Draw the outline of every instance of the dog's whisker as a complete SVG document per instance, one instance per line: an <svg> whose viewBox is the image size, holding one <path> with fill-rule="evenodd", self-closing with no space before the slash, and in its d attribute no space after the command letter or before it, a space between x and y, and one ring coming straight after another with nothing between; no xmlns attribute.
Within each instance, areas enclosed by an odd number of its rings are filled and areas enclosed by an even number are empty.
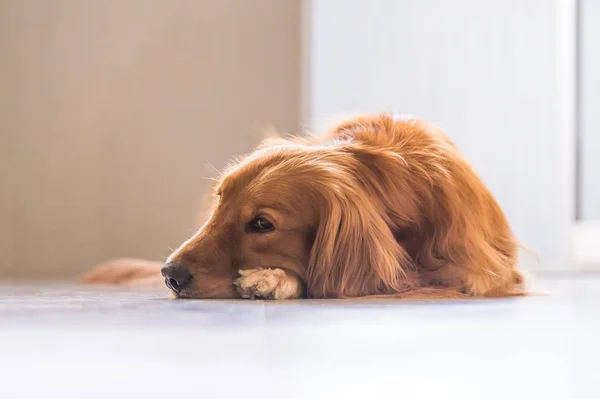
<svg viewBox="0 0 600 399"><path fill-rule="evenodd" d="M220 170L215 167L210 161L206 160L205 163L207 165L211 168L218 174L222 173L220 171Z"/></svg>

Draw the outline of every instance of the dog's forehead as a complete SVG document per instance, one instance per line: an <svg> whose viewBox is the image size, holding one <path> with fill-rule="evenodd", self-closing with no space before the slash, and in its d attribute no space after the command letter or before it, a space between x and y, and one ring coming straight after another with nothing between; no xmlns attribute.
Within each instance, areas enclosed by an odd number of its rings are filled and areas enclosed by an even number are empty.
<svg viewBox="0 0 600 399"><path fill-rule="evenodd" d="M259 200L269 197L269 201L277 201L273 196L278 196L282 200L292 200L302 195L302 190L308 186L318 177L319 165L326 162L324 155L315 146L285 145L261 149L253 153L236 165L232 166L222 177L221 188L226 191L228 196L241 196L255 198Z"/></svg>
<svg viewBox="0 0 600 399"><path fill-rule="evenodd" d="M291 146L278 146L271 148L265 148L255 151L237 164L231 166L223 175L221 181L221 188L223 191L238 192L252 185L256 185L259 182L265 183L269 180L264 178L275 173L279 170L278 166L285 162L289 162L299 158L300 153L297 147ZM280 174L279 179L285 179L285 174Z"/></svg>

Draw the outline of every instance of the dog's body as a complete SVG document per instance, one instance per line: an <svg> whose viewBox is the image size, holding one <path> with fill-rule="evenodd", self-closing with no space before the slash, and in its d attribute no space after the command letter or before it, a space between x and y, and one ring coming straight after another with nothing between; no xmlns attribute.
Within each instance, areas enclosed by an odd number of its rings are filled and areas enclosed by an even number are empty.
<svg viewBox="0 0 600 399"><path fill-rule="evenodd" d="M204 226L169 257L163 271L167 284L179 297L206 298L256 297L282 299L302 297L331 298L381 295L403 297L470 297L510 296L523 294L523 278L516 268L517 242L499 205L447 136L432 125L416 120L396 120L386 114L348 120L317 139L270 140L241 162L225 172L216 190L218 201L212 214ZM162 279L158 263L122 259L100 267L86 277L89 282L155 283Z"/></svg>

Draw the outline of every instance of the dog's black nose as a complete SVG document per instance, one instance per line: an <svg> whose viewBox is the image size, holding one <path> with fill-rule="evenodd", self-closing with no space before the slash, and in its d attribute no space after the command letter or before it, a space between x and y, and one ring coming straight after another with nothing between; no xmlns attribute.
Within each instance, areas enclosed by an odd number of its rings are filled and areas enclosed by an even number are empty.
<svg viewBox="0 0 600 399"><path fill-rule="evenodd" d="M162 267L161 272L165 279L165 284L171 289L177 293L180 293L191 281L193 276L190 272L185 266L172 262L168 262Z"/></svg>

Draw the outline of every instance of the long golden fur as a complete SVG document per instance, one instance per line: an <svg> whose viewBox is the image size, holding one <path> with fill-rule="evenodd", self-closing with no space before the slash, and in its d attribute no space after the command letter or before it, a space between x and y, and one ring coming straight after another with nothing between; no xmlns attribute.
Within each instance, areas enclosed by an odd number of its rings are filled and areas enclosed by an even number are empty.
<svg viewBox="0 0 600 399"><path fill-rule="evenodd" d="M169 257L168 262L184 265L193 275L190 285L177 294L181 297L205 298L260 297L281 299L305 296L313 298L340 298L370 296L421 297L499 297L523 294L523 277L516 268L517 242L501 209L494 198L448 137L437 128L423 121L397 118L384 114L364 116L345 121L317 139L269 139L244 160L224 172L215 191L217 198L215 208L205 225ZM85 278L90 282L156 281L162 279L157 264L141 265L125 260L99 267Z"/></svg>

